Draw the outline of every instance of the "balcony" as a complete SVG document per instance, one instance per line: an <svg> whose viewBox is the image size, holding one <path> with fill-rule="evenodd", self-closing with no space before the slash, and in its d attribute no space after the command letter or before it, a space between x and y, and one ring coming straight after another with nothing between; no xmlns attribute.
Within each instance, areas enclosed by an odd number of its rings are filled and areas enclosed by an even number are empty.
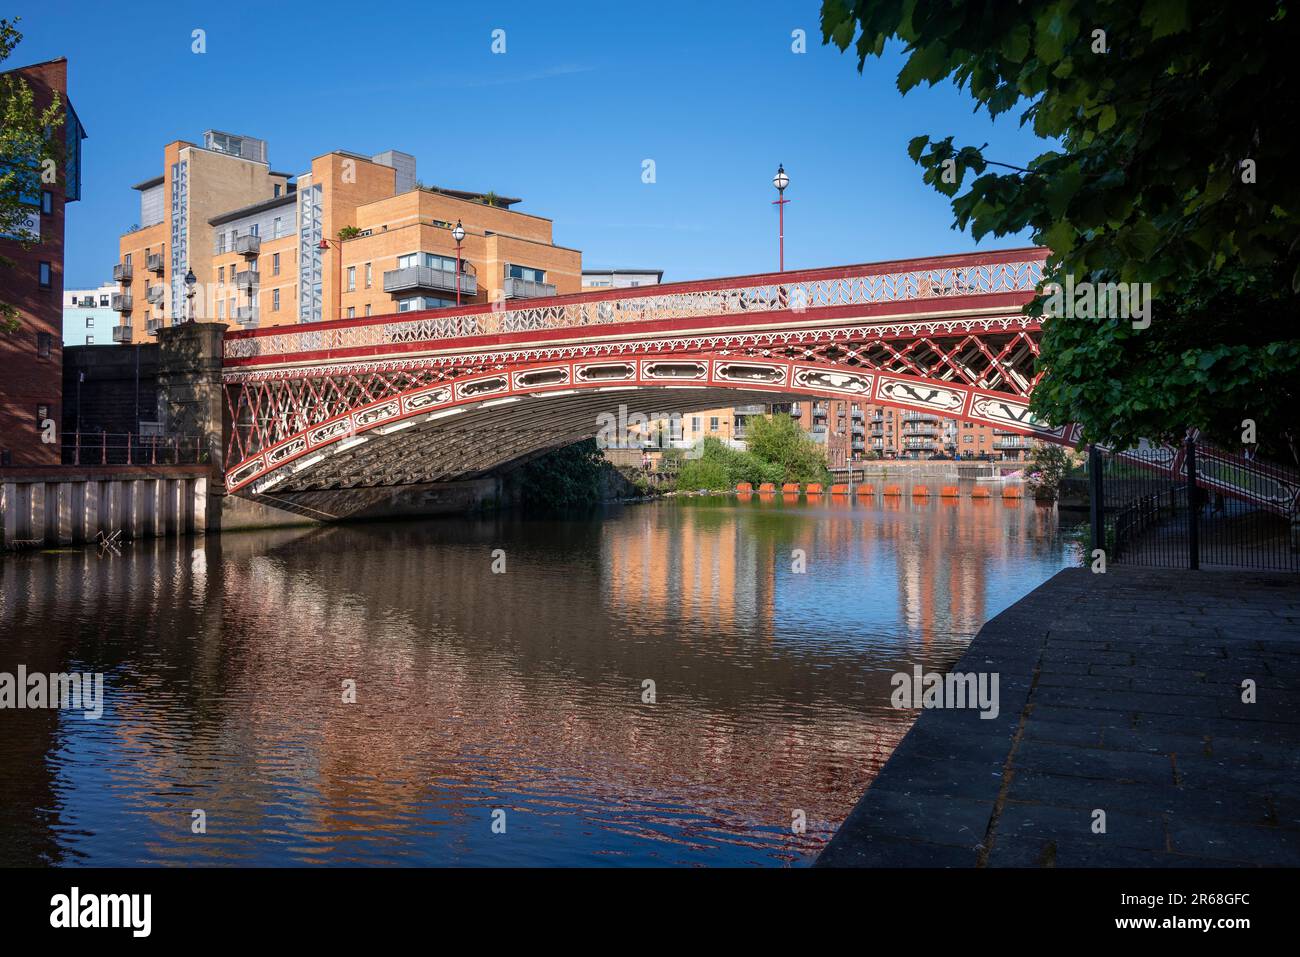
<svg viewBox="0 0 1300 957"><path fill-rule="evenodd" d="M156 337L165 324L165 320L161 319L152 319L145 322L145 328L146 334Z"/></svg>
<svg viewBox="0 0 1300 957"><path fill-rule="evenodd" d="M161 275L165 270L164 256L160 253L147 255L147 267L148 271Z"/></svg>
<svg viewBox="0 0 1300 957"><path fill-rule="evenodd" d="M251 291L257 287L260 283L260 275L259 271L245 270L237 273L235 277L235 284L238 289Z"/></svg>
<svg viewBox="0 0 1300 957"><path fill-rule="evenodd" d="M443 292L456 292L456 273L452 270L442 270L424 266L414 266L383 272L383 288L385 292L395 293L421 290ZM475 275L463 272L460 275L460 291L463 296L474 296L477 292L477 281Z"/></svg>
<svg viewBox="0 0 1300 957"><path fill-rule="evenodd" d="M152 304L157 304L163 302L166 297L167 287L161 283L149 286L146 297L147 301Z"/></svg>
<svg viewBox="0 0 1300 957"><path fill-rule="evenodd" d="M243 307L237 307L233 316L235 320L246 328L255 328L258 324L259 320L258 311L255 307L247 306Z"/></svg>
<svg viewBox="0 0 1300 957"><path fill-rule="evenodd" d="M823 436L823 440L827 430L827 426L823 424L814 424L811 428L811 432L815 436Z"/></svg>
<svg viewBox="0 0 1300 957"><path fill-rule="evenodd" d="M865 451L865 443L861 438L853 437L851 447L853 451Z"/></svg>
<svg viewBox="0 0 1300 957"><path fill-rule="evenodd" d="M800 403L792 403L789 413L792 417L798 418L802 415Z"/></svg>
<svg viewBox="0 0 1300 957"><path fill-rule="evenodd" d="M764 406L760 404L746 405L734 407L734 414L751 416L754 415L761 415L765 414Z"/></svg>
<svg viewBox="0 0 1300 957"><path fill-rule="evenodd" d="M851 417L856 421L863 421L865 417L864 411L860 409L853 409L851 412Z"/></svg>
<svg viewBox="0 0 1300 957"><path fill-rule="evenodd" d="M993 445L994 449L1013 449L1024 450L1030 448L1029 439L1023 438L1017 438L995 439Z"/></svg>
<svg viewBox="0 0 1300 957"><path fill-rule="evenodd" d="M855 423L851 427L851 431L854 436L863 436L865 433L865 427L859 424Z"/></svg>
<svg viewBox="0 0 1300 957"><path fill-rule="evenodd" d="M122 313L131 313L133 306L133 298L130 292L112 294L110 300L110 308L114 311Z"/></svg>
<svg viewBox="0 0 1300 957"><path fill-rule="evenodd" d="M112 330L112 338L115 343L130 343L132 336L132 328L130 324L120 324L114 326Z"/></svg>
<svg viewBox="0 0 1300 957"><path fill-rule="evenodd" d="M507 277L504 282L504 298L534 298L554 296L558 293L556 285L511 277Z"/></svg>
<svg viewBox="0 0 1300 957"><path fill-rule="evenodd" d="M128 283L133 279L133 267L129 264L117 264L113 266L112 274L114 282Z"/></svg>
<svg viewBox="0 0 1300 957"><path fill-rule="evenodd" d="M256 257L260 251L260 236L254 235L238 236L233 243L233 253L249 258Z"/></svg>

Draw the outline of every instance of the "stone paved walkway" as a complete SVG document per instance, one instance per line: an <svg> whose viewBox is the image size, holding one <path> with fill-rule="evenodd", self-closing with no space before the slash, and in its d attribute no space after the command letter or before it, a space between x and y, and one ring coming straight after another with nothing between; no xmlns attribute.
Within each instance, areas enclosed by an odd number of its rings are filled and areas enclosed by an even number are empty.
<svg viewBox="0 0 1300 957"><path fill-rule="evenodd" d="M927 867L1037 867L1300 866L1300 576L1264 573L1175 571L1112 566L1104 575L1068 568L989 622L952 670L1000 673L1001 714L987 721L974 710L926 710L817 861L818 866ZM1242 681L1255 681L1257 704L1242 703ZM1092 832L1096 810L1105 811L1105 834Z"/></svg>

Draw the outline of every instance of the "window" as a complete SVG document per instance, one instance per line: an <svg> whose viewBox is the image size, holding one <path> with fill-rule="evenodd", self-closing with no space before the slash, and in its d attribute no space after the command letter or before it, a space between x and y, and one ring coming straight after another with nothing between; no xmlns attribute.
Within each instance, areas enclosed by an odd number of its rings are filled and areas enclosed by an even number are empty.
<svg viewBox="0 0 1300 957"><path fill-rule="evenodd" d="M456 265L455 258L439 256L429 253L412 253L398 257L398 268L403 269L418 266L422 266L446 272L454 272Z"/></svg>
<svg viewBox="0 0 1300 957"><path fill-rule="evenodd" d="M966 445L972 443L973 435L968 434L963 437L963 441Z"/></svg>
<svg viewBox="0 0 1300 957"><path fill-rule="evenodd" d="M39 283L40 287L46 289L51 288L52 280L51 264L47 261L41 261L39 264Z"/></svg>
<svg viewBox="0 0 1300 957"><path fill-rule="evenodd" d="M94 344L94 335L87 335L85 338L85 344L90 345Z"/></svg>
<svg viewBox="0 0 1300 957"><path fill-rule="evenodd" d="M280 289L275 289L272 293L272 311L279 311L280 307Z"/></svg>
<svg viewBox="0 0 1300 957"><path fill-rule="evenodd" d="M250 227L249 236L259 236L259 224L255 223Z"/></svg>
<svg viewBox="0 0 1300 957"><path fill-rule="evenodd" d="M454 305L454 301L426 296L417 296L398 301L398 312L404 312L440 308L446 306Z"/></svg>
<svg viewBox="0 0 1300 957"><path fill-rule="evenodd" d="M87 328L94 328L94 316L91 317L87 317L85 324Z"/></svg>
<svg viewBox="0 0 1300 957"><path fill-rule="evenodd" d="M370 289L372 286L372 263L368 262L365 265L364 280L365 288Z"/></svg>
<svg viewBox="0 0 1300 957"><path fill-rule="evenodd" d="M101 307L108 307L110 304L110 299L109 295L105 294L100 296L100 300L99 303Z"/></svg>
<svg viewBox="0 0 1300 957"><path fill-rule="evenodd" d="M273 197L277 198L281 196L281 185L277 183L273 185ZM277 218L277 225L279 221Z"/></svg>
<svg viewBox="0 0 1300 957"><path fill-rule="evenodd" d="M39 332L37 335L37 350L38 358L47 359L51 357L53 342L53 337L51 333Z"/></svg>
<svg viewBox="0 0 1300 957"><path fill-rule="evenodd" d="M224 301L217 300L216 305L216 319L224 319Z"/></svg>
<svg viewBox="0 0 1300 957"><path fill-rule="evenodd" d="M273 234L271 238L279 238L282 234L282 217L275 217L273 221Z"/></svg>
<svg viewBox="0 0 1300 957"><path fill-rule="evenodd" d="M350 305L347 309L347 319L355 318L355 307Z"/></svg>
<svg viewBox="0 0 1300 957"><path fill-rule="evenodd" d="M691 428L693 433L698 433L701 429L701 417L692 417L692 423Z"/></svg>
<svg viewBox="0 0 1300 957"><path fill-rule="evenodd" d="M349 266L347 269L347 291L352 292L356 289L356 266Z"/></svg>
<svg viewBox="0 0 1300 957"><path fill-rule="evenodd" d="M272 273L274 275L280 275L280 253L273 254Z"/></svg>
<svg viewBox="0 0 1300 957"><path fill-rule="evenodd" d="M543 270L511 264L507 266L507 277L520 279L538 283L543 283L545 280L545 271Z"/></svg>
<svg viewBox="0 0 1300 957"><path fill-rule="evenodd" d="M364 313L367 317L371 316L371 305L367 304L365 307L365 313Z"/></svg>
<svg viewBox="0 0 1300 957"><path fill-rule="evenodd" d="M225 270L224 266L218 268L218 280L219 284L224 284L225 274Z"/></svg>
<svg viewBox="0 0 1300 957"><path fill-rule="evenodd" d="M47 190L43 190L41 196L41 205L42 213L46 215L52 214L52 201L53 193Z"/></svg>
<svg viewBox="0 0 1300 957"><path fill-rule="evenodd" d="M132 253L127 253L123 258L123 265L129 268L132 264Z"/></svg>

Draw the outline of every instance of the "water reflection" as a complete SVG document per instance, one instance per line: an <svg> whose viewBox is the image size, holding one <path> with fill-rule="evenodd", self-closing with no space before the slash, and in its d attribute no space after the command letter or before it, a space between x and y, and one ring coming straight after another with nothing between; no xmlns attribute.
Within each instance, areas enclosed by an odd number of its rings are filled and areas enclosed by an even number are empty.
<svg viewBox="0 0 1300 957"><path fill-rule="evenodd" d="M513 517L235 535L186 543L141 541L116 558L91 551L10 559L0 565L0 671L105 671L107 702L101 722L51 711L0 711L0 864L93 863L765 864L806 861L823 845L910 724L913 715L888 708L889 675L914 663L950 665L982 622L1070 561L1051 512L1028 505L903 497L865 502L827 494L815 500L700 498L629 507L593 520L523 521ZM492 810L506 810L506 834L491 832ZM207 834L190 831L195 808L206 812ZM807 833L790 833L795 810L807 814ZM504 549L505 573L493 574L493 549ZM355 682L356 703L342 701L348 681ZM655 703L642 700L647 681L654 682Z"/></svg>

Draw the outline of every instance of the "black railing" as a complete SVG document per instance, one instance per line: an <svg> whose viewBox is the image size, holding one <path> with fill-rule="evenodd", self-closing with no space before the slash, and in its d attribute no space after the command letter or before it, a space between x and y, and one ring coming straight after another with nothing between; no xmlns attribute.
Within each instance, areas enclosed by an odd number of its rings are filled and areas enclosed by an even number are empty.
<svg viewBox="0 0 1300 957"><path fill-rule="evenodd" d="M157 465L206 464L210 460L207 440L202 436L165 435L134 433L72 432L63 434L61 450L63 464L85 466L108 465L132 465L136 466Z"/></svg>
<svg viewBox="0 0 1300 957"><path fill-rule="evenodd" d="M1259 462L1189 441L1180 449L1144 449L1113 453L1094 447L1090 451L1087 469L1091 502L1091 536L1094 548L1104 548L1108 561L1125 564L1185 568L1248 568L1279 571L1300 571L1300 470Z"/></svg>

